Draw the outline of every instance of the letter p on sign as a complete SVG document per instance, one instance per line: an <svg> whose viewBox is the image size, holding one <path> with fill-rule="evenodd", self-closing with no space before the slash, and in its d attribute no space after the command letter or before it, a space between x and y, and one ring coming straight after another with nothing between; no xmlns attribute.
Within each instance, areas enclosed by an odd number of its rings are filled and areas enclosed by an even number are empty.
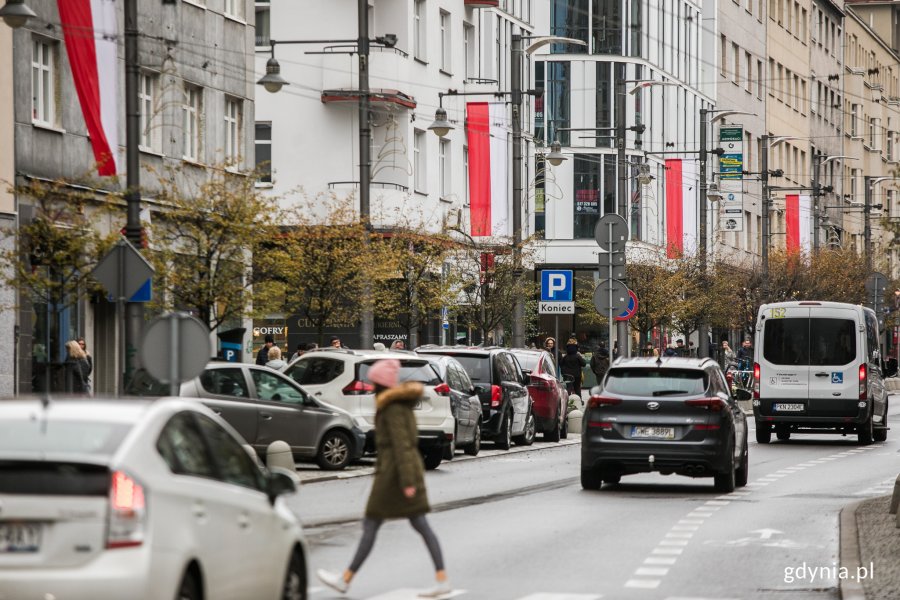
<svg viewBox="0 0 900 600"><path fill-rule="evenodd" d="M573 272L570 270L545 270L541 272L541 301L548 302L572 302L573 280Z"/></svg>

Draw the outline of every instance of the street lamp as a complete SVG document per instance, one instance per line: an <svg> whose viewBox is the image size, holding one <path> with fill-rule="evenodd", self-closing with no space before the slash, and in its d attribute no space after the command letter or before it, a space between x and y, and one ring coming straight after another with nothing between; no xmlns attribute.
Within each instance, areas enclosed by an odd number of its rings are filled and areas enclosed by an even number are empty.
<svg viewBox="0 0 900 600"><path fill-rule="evenodd" d="M433 131L438 137L443 138L447 136L450 131L455 128L448 120L446 111L443 107L439 107L435 113L435 120L428 128L428 130Z"/></svg>
<svg viewBox="0 0 900 600"><path fill-rule="evenodd" d="M813 247L814 254L818 253L820 243L819 240L820 234L821 208L819 204L819 198L823 193L820 181L821 166L833 160L858 160L857 157L839 155L827 156L823 154L817 154L813 156Z"/></svg>
<svg viewBox="0 0 900 600"><path fill-rule="evenodd" d="M554 140L551 144L550 148L551 152L545 156L546 160L553 166L559 166L564 161L568 158L564 156L561 151L561 145L558 140Z"/></svg>
<svg viewBox="0 0 900 600"><path fill-rule="evenodd" d="M280 65L274 55L274 43L272 46L272 55L268 60L266 64L266 74L256 82L257 84L262 85L268 93L278 93L284 85L290 85L288 81L283 78L280 74Z"/></svg>
<svg viewBox="0 0 900 600"><path fill-rule="evenodd" d="M866 176L864 181L865 187L864 191L865 195L864 210L864 246L866 265L868 273L872 271L872 234L871 230L872 188L876 185L885 181L900 179L900 177L890 176L874 177L870 176Z"/></svg>
<svg viewBox="0 0 900 600"><path fill-rule="evenodd" d="M25 25L29 19L37 17L36 13L25 4L25 0L6 0L5 5L0 10L0 16L9 27L13 29L18 29Z"/></svg>
<svg viewBox="0 0 900 600"><path fill-rule="evenodd" d="M769 283L768 278L769 274L768 251L770 233L769 216L769 208L770 204L768 180L769 176L768 161L768 153L770 148L782 142L798 139L802 139L795 136L772 136L768 135L759 136L762 142L760 159L761 173L760 172L762 191L762 229L761 236L762 240L761 255L761 260L763 272L763 294L764 300L768 300Z"/></svg>

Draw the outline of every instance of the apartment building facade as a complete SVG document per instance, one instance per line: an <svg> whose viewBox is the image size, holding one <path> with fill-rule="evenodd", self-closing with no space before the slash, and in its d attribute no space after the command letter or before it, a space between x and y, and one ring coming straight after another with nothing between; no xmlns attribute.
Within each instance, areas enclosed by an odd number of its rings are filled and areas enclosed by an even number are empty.
<svg viewBox="0 0 900 600"><path fill-rule="evenodd" d="M140 158L142 169L142 218L150 218L159 207L154 198L155 183L146 170L150 166L158 172L169 166L185 166L187 179L206 177L206 166L229 161L238 169L252 165L253 81L253 4L247 0L189 1L139 4L139 82L141 119ZM28 0L37 17L12 33L12 53L0 52L6 61L11 56L11 69L0 69L0 77L12 76L13 86L0 85L3 94L12 89L12 105L15 111L9 122L15 128L15 182L66 180L79 183L78 191L92 193L100 205L108 193L124 189L125 94L124 85L123 6L115 2L117 27L92 32L96 37L115 41L118 82L114 101L119 108L115 128L119 144L111 149L119 168L114 176L98 176L89 136L76 90L57 3L50 0ZM76 303L63 307L48 306L21 294L17 304L16 325L15 350L15 384L9 392L27 393L40 390L61 391L65 386L62 374L66 341L83 335L94 361L93 390L101 394L115 391L121 369L115 305L99 295L81 295ZM22 194L14 199L14 213L18 224L28 223L34 214L32 199ZM114 225L111 219L96 219L95 226L106 232Z"/></svg>

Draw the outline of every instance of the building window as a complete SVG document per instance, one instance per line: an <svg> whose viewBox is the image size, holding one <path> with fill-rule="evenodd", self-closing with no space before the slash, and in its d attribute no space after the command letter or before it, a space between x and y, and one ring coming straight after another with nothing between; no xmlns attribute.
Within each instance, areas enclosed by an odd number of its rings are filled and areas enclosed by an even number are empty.
<svg viewBox="0 0 900 600"><path fill-rule="evenodd" d="M550 9L550 35L572 38L583 41L585 45L581 45L560 43L551 45L551 53L585 53L589 51L589 9L587 0L576 1L568 0L551 0ZM622 0L616 0L617 4Z"/></svg>
<svg viewBox="0 0 900 600"><path fill-rule="evenodd" d="M414 191L421 193L427 193L426 186L425 147L425 132L417 129L414 132L413 158L414 180Z"/></svg>
<svg viewBox="0 0 900 600"><path fill-rule="evenodd" d="M569 131L559 131L559 129L570 127L570 97L571 89L570 62L554 62L546 62L547 82L545 93L546 99L544 120L547 126L547 141L551 143L557 139L563 146L569 146Z"/></svg>
<svg viewBox="0 0 900 600"><path fill-rule="evenodd" d="M596 123L597 131L596 146L610 148L614 146L613 126L613 102L612 63L606 62L597 62L596 91ZM634 97L639 98L640 94Z"/></svg>
<svg viewBox="0 0 900 600"><path fill-rule="evenodd" d="M57 70L57 59L58 45L53 42L34 38L33 43L32 68L32 120L36 123L53 126L57 125L56 97L55 93Z"/></svg>
<svg viewBox="0 0 900 600"><path fill-rule="evenodd" d="M441 70L448 73L452 72L451 53L451 37L450 14L442 10L440 13L440 32L441 54Z"/></svg>
<svg viewBox="0 0 900 600"><path fill-rule="evenodd" d="M592 38L594 54L608 54L623 55L622 38L622 0L593 0Z"/></svg>
<svg viewBox="0 0 900 600"><path fill-rule="evenodd" d="M156 100L159 78L157 74L141 73L139 77L139 102L141 134L139 142L141 149L157 152L161 151L161 133L159 127L154 125L154 118L156 111Z"/></svg>
<svg viewBox="0 0 900 600"><path fill-rule="evenodd" d="M441 198L446 198L450 193L450 182L451 178L449 156L450 158L450 141L442 138L439 143L439 176L440 194Z"/></svg>
<svg viewBox="0 0 900 600"><path fill-rule="evenodd" d="M880 118L869 118L869 138L868 142L870 147L875 150L879 150L881 146L880 147L881 134L880 130L881 128L880 124L881 120Z"/></svg>
<svg viewBox="0 0 900 600"><path fill-rule="evenodd" d="M224 10L225 14L234 17L239 18L243 18L243 10L244 0L225 0L225 6Z"/></svg>
<svg viewBox="0 0 900 600"><path fill-rule="evenodd" d="M425 46L426 48L426 15L425 0L414 0L414 57L424 61L426 58Z"/></svg>
<svg viewBox="0 0 900 600"><path fill-rule="evenodd" d="M727 77L727 68L728 46L725 34L720 34L720 50L721 54L720 61L720 75L723 77Z"/></svg>
<svg viewBox="0 0 900 600"><path fill-rule="evenodd" d="M268 47L270 44L270 2L255 2L255 45L258 47Z"/></svg>
<svg viewBox="0 0 900 600"><path fill-rule="evenodd" d="M272 184L272 168L271 164L272 154L272 126L271 122L255 122L255 149L256 165L257 183L264 184Z"/></svg>
<svg viewBox="0 0 900 600"><path fill-rule="evenodd" d="M241 153L241 125L242 113L240 100L231 98L226 98L225 103L225 113L224 118L225 130L224 157L226 162L234 164L239 161Z"/></svg>
<svg viewBox="0 0 900 600"><path fill-rule="evenodd" d="M464 191L464 206L470 206L469 195L469 154L468 147L464 145L463 150L463 165Z"/></svg>
<svg viewBox="0 0 900 600"><path fill-rule="evenodd" d="M472 25L467 23L463 25L464 35L465 57L465 77L470 78L474 76L476 72L476 61L475 30Z"/></svg>
<svg viewBox="0 0 900 600"><path fill-rule="evenodd" d="M183 156L185 160L199 161L201 157L201 133L202 97L202 88L186 85L184 91L184 99L182 107L183 117L183 129L184 137Z"/></svg>
<svg viewBox="0 0 900 600"><path fill-rule="evenodd" d="M764 83L765 79L763 69L763 60L757 60L757 98L762 99L763 95Z"/></svg>
<svg viewBox="0 0 900 600"><path fill-rule="evenodd" d="M850 137L859 137L860 133L861 105L853 103L851 104L850 123Z"/></svg>
<svg viewBox="0 0 900 600"><path fill-rule="evenodd" d="M745 88L748 93L752 93L752 57L751 53L745 51Z"/></svg>
<svg viewBox="0 0 900 600"><path fill-rule="evenodd" d="M542 156L537 156L535 162L535 189L534 187L535 206L534 210L535 214L535 222L534 231L540 239L544 239L544 233L546 229L545 182L545 174L546 162Z"/></svg>

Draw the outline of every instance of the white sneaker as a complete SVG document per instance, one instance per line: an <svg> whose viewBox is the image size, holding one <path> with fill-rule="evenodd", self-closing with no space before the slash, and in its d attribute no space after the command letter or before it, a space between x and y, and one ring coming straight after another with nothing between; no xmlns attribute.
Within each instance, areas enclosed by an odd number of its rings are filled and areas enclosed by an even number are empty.
<svg viewBox="0 0 900 600"><path fill-rule="evenodd" d="M343 594L347 592L349 585L344 579L342 575L338 573L336 573L322 569L317 569L316 574L320 581L331 588Z"/></svg>
<svg viewBox="0 0 900 600"><path fill-rule="evenodd" d="M448 581L444 581L436 583L435 587L429 589L418 594L418 598L438 599L450 594L453 590Z"/></svg>

